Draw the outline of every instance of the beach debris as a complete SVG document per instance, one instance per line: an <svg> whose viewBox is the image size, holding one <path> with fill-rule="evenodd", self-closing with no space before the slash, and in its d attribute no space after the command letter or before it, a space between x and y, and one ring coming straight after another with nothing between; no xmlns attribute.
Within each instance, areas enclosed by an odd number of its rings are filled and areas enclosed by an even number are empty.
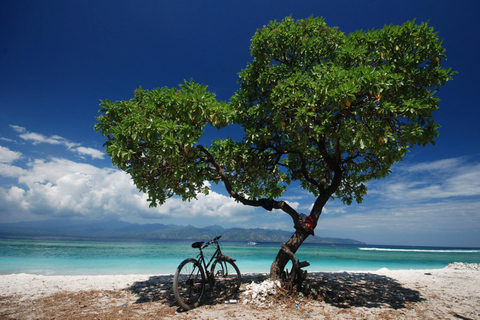
<svg viewBox="0 0 480 320"><path fill-rule="evenodd" d="M268 279L260 283L253 282L245 287L247 288L244 293L243 304L247 304L249 303L254 304L260 306L268 306L272 304L272 302L267 302L267 298L270 296L276 295L278 291L281 287L280 280L273 281Z"/></svg>
<svg viewBox="0 0 480 320"><path fill-rule="evenodd" d="M230 300L226 300L225 303L226 304L236 304L239 302L235 299L228 299Z"/></svg>
<svg viewBox="0 0 480 320"><path fill-rule="evenodd" d="M467 263L459 262L455 262L447 265L446 269L463 270L473 270L480 271L480 264L478 263Z"/></svg>

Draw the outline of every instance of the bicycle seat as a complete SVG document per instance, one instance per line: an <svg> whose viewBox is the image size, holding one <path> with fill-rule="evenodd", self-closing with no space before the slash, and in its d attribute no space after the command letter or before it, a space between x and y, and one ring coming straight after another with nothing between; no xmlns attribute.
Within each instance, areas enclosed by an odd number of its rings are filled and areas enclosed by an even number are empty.
<svg viewBox="0 0 480 320"><path fill-rule="evenodd" d="M196 242L192 244L192 248L201 248L201 246L205 243L202 241L200 242Z"/></svg>

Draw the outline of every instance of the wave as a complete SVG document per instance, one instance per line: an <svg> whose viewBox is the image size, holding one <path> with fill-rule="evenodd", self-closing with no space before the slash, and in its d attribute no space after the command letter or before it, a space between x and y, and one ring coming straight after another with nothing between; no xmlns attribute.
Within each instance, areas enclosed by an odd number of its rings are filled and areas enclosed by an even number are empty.
<svg viewBox="0 0 480 320"><path fill-rule="evenodd" d="M480 250L474 249L411 249L389 248L359 248L360 250L367 251L376 251L397 252L408 252L429 253L480 253Z"/></svg>

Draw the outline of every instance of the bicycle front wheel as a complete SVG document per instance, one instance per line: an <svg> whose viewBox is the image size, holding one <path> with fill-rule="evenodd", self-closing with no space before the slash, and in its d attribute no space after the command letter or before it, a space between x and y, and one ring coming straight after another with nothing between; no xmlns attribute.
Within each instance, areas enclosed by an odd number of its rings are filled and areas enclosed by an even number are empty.
<svg viewBox="0 0 480 320"><path fill-rule="evenodd" d="M173 282L173 288L174 296L178 304L185 310L189 310L198 306L199 306L204 295L205 289L205 284L206 280L204 271L199 262L196 259L190 258L183 261L178 267L175 274Z"/></svg>
<svg viewBox="0 0 480 320"><path fill-rule="evenodd" d="M241 274L237 266L233 261L221 260L216 260L212 266L211 272L214 277L214 289L218 291L217 293L223 295L228 296L232 295L238 291L241 284Z"/></svg>

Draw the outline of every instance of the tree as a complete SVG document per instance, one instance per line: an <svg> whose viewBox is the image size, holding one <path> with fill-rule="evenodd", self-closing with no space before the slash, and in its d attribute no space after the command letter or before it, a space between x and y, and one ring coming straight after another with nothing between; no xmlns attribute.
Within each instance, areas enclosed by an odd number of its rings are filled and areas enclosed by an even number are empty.
<svg viewBox="0 0 480 320"><path fill-rule="evenodd" d="M280 22L274 21L254 34L251 46L252 61L240 74L240 88L228 102L218 101L205 85L187 82L177 88L162 88L149 91L139 88L130 101L103 101L95 129L107 137L106 150L114 164L131 175L136 186L148 195L152 206L163 203L175 194L188 201L200 193L209 194L205 182L223 183L229 195L244 205L282 210L292 217L295 233L280 250L271 267L271 276L277 279L290 259L295 262L294 272L307 264L296 261L294 254L307 237L313 233L323 209L329 199L337 198L349 205L354 201L360 203L367 192L365 182L387 176L392 165L401 159L414 145L434 144L439 131L431 115L439 107L439 98L435 96L438 89L451 79L454 72L440 65L446 57L438 36L427 23L416 24L412 21L399 26L389 25L380 30L357 31L347 35L327 25L321 17L296 21L289 16ZM300 214L280 198L288 186L295 181L314 196L314 205L308 217ZM239 124L245 132L241 142L229 138L217 140L208 145L198 143L206 127L213 126L219 129L232 124Z"/></svg>

